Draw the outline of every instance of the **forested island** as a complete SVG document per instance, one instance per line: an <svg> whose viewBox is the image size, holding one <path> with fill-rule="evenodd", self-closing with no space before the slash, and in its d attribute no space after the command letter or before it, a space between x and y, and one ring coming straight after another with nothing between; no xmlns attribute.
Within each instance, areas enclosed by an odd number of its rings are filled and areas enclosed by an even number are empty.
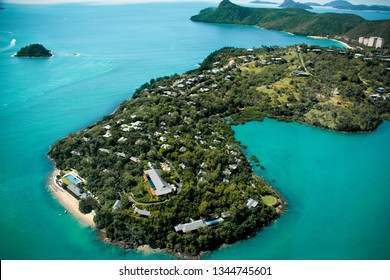
<svg viewBox="0 0 390 280"><path fill-rule="evenodd" d="M44 45L38 44L31 44L31 45L23 47L17 52L15 56L18 57L23 57L42 58L47 58L52 56L52 53L43 46Z"/></svg>
<svg viewBox="0 0 390 280"><path fill-rule="evenodd" d="M312 9L312 7L310 5L297 2L296 2L292 0L285 0L279 7L285 8L300 9Z"/></svg>
<svg viewBox="0 0 390 280"><path fill-rule="evenodd" d="M256 168L266 170L261 159L253 155L245 155L245 148L235 139L231 125L267 118L273 118L283 121L294 121L336 131L355 132L371 131L377 128L383 118L390 119L390 107L389 94L390 85L389 50L359 52L349 50L298 45L284 48L268 47L257 49L224 48L209 55L197 69L178 75L154 79L140 87L129 100L125 101L111 114L85 129L61 139L52 146L48 154L62 174L57 178L67 188L71 187L71 181L79 186L81 194L80 210L86 213L94 209L96 227L102 231L106 241L128 248L134 248L145 244L168 251L182 257L197 258L204 253L255 235L262 228L268 225L282 213L285 203L282 197L262 178L253 173Z"/></svg>
<svg viewBox="0 0 390 280"><path fill-rule="evenodd" d="M278 4L275 2L264 1L254 0L256 1L252 1L249 3L256 4Z"/></svg>
<svg viewBox="0 0 390 280"><path fill-rule="evenodd" d="M390 6L378 5L355 5L347 1L343 0L335 0L337 1L332 1L323 5L324 6L329 6L337 9L356 10L365 10L384 11L390 11Z"/></svg>
<svg viewBox="0 0 390 280"><path fill-rule="evenodd" d="M357 39L361 36L375 36L384 38L388 47L390 40L390 20L366 20L359 16L352 14L326 13L318 14L302 9L279 9L243 7L232 3L228 0L223 0L217 8L207 8L203 10L197 15L191 17L191 20L198 22L238 24L260 26L258 27L274 30L290 32L298 35L311 36L346 36L350 38Z"/></svg>
<svg viewBox="0 0 390 280"><path fill-rule="evenodd" d="M322 6L321 4L314 2L304 2L304 4L314 7L313 6L315 7Z"/></svg>

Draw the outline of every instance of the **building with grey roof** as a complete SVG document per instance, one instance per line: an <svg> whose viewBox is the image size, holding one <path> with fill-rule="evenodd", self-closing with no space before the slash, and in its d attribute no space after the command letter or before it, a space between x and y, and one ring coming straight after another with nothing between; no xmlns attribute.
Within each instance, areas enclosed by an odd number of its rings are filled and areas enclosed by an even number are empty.
<svg viewBox="0 0 390 280"><path fill-rule="evenodd" d="M118 156L125 158L126 156L126 154L122 152L116 152L115 154Z"/></svg>
<svg viewBox="0 0 390 280"><path fill-rule="evenodd" d="M144 171L145 179L149 181L151 187L156 196L158 196L168 194L172 192L173 188L166 182L160 177L160 170L156 169L152 166L151 169Z"/></svg>
<svg viewBox="0 0 390 280"><path fill-rule="evenodd" d="M74 185L75 184L71 184L66 186L66 190L73 196L78 199L85 199L87 197L86 193L82 193L80 188Z"/></svg>
<svg viewBox="0 0 390 280"><path fill-rule="evenodd" d="M109 154L111 152L107 149L103 148L99 148L99 151L105 153Z"/></svg>
<svg viewBox="0 0 390 280"><path fill-rule="evenodd" d="M130 160L134 162L138 163L141 161L136 157L132 156L131 155Z"/></svg>
<svg viewBox="0 0 390 280"><path fill-rule="evenodd" d="M116 210L121 207L121 201L120 200L116 200L112 208L114 210Z"/></svg>
<svg viewBox="0 0 390 280"><path fill-rule="evenodd" d="M190 223L180 224L174 227L176 232L181 231L185 233L190 232L199 228L204 227L207 225L203 222L204 221L200 219L195 221L193 219Z"/></svg>
<svg viewBox="0 0 390 280"><path fill-rule="evenodd" d="M258 204L259 203L255 200L251 198L249 199L248 200L246 205L248 208L252 208L257 206Z"/></svg>
<svg viewBox="0 0 390 280"><path fill-rule="evenodd" d="M144 209L145 210L139 209L135 207L134 210L134 212L140 215L144 216L149 217L151 216L151 212Z"/></svg>

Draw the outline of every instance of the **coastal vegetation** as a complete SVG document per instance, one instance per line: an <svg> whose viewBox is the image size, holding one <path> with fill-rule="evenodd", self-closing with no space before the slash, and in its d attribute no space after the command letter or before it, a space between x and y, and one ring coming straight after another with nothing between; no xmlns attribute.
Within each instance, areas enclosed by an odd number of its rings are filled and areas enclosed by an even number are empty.
<svg viewBox="0 0 390 280"><path fill-rule="evenodd" d="M351 14L328 13L318 14L302 9L279 9L257 8L243 7L232 3L228 0L223 0L217 8L207 8L203 10L197 15L191 17L191 20L198 22L219 23L251 25L258 26L267 29L290 32L298 35L311 36L347 36L353 39L357 39L361 36L377 36L385 39L387 45L390 41L390 20L366 20L359 16Z"/></svg>
<svg viewBox="0 0 390 280"><path fill-rule="evenodd" d="M79 203L79 211L84 214L92 213L90 212L93 211L91 210L98 209L99 205L97 201L93 198L89 196L84 199L81 199Z"/></svg>
<svg viewBox="0 0 390 280"><path fill-rule="evenodd" d="M23 47L19 50L15 56L18 57L26 57L45 58L53 56L51 55L53 54L42 45L40 44L31 44L31 45Z"/></svg>
<svg viewBox="0 0 390 280"><path fill-rule="evenodd" d="M111 114L85 129L61 139L50 148L49 155L60 170L76 169L85 181L81 187L87 193L91 193L96 200L80 201L81 207L85 213L94 208L96 227L102 230L109 241L127 248L133 248L146 244L185 256L195 257L202 253L252 236L263 227L269 225L281 211L284 205L283 199L265 180L255 175L251 165L245 154L245 148L235 138L231 126L253 120L262 120L266 117L286 121L294 121L332 130L352 132L371 131L377 128L383 118L390 118L390 103L387 99L390 83L387 59L389 55L388 49L381 52L372 50L359 53L349 50L299 45L285 48L267 47L256 49L224 48L209 55L198 68L183 74L153 79L139 88L130 99L125 101ZM165 183L174 187L171 193L160 196L154 194L152 183L143 177L151 167L161 170L159 175ZM194 230L180 231L181 226L193 223L203 225ZM253 162L260 161L254 156Z"/></svg>

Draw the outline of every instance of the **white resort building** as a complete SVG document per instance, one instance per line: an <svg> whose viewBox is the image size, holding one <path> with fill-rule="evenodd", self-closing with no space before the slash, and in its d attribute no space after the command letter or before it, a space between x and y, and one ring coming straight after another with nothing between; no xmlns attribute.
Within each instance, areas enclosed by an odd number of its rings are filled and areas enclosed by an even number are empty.
<svg viewBox="0 0 390 280"><path fill-rule="evenodd" d="M201 219L195 221L191 219L191 221L190 223L180 224L174 227L176 232L177 232L181 231L185 233L190 232L199 228L204 227L207 225Z"/></svg>
<svg viewBox="0 0 390 280"><path fill-rule="evenodd" d="M358 43L359 41L359 43L369 47L382 48L384 47L384 43L385 43L384 39L380 37L371 37L367 38L363 37L359 37Z"/></svg>

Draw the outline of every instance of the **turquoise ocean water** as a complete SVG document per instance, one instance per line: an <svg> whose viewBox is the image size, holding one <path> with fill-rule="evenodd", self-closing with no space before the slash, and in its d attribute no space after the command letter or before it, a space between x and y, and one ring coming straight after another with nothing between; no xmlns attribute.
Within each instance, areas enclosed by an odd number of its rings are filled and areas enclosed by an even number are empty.
<svg viewBox="0 0 390 280"><path fill-rule="evenodd" d="M188 18L210 3L154 3L117 6L68 5L2 5L7 9L0 11L0 203L0 259L169 259L173 257L162 254L147 255L135 252L127 252L101 242L93 230L83 227L70 215L58 215L65 210L52 197L45 186L53 166L44 155L55 141L92 123L113 111L122 100L129 98L135 89L152 78L183 72L191 69L211 52L224 46L253 47L264 45L289 45L303 42L325 46L338 44L328 40L318 40L250 27L193 23ZM346 208L357 207L356 212L345 212L340 218L347 224L338 231L331 227L322 235L315 236L324 248L333 241L343 244L339 236L348 234L355 241L344 245L353 247L359 238L363 238L367 248L360 254L346 250L344 254L330 251L323 255L305 250L307 237L319 226L314 217L318 211L321 223L330 223L331 219L325 217L329 210L315 203L321 194L310 189L317 175L309 176L305 173L305 180L299 180L307 165L300 158L293 170L287 170L265 154L278 148L282 162L282 155L315 157L317 151L307 146L302 153L292 154L288 145L266 149L264 143L258 141L262 125L254 125L252 137L248 140L239 127L235 128L238 138L248 145L248 153L258 153L267 169L263 175L268 179L276 179L275 185L288 199L291 210L276 223L255 238L218 251L206 257L215 259L244 258L389 258L381 244L390 244L384 235L389 232L390 226L384 226L383 215L374 215L381 209L385 214L388 209L380 203L390 192L385 188L377 188L369 183L371 194L360 188L362 196L376 195L363 204L347 204ZM377 178L389 182L383 150L388 151L388 146L371 142L390 138L389 126L386 122L376 133L366 135L357 149L361 153L376 151L378 158L369 158L358 167L361 178ZM32 43L41 43L56 54L52 59L24 59L11 57L19 48ZM354 146L355 136L334 134L305 127L304 132L318 140L342 136L345 146ZM264 127L274 126L276 133L285 139L284 131L295 128L295 124L287 124L281 129L267 121ZM354 169L340 177L342 186L357 174ZM325 163L319 170L327 175L334 173L334 167ZM342 155L353 162L357 150L345 150ZM376 164L374 173L367 167L380 160L385 164ZM302 234L287 234L300 228ZM360 218L363 214L367 217L372 214L369 221ZM366 227L360 227L364 222L372 226ZM252 127L252 122L242 128ZM366 242L369 236L373 242Z"/></svg>

